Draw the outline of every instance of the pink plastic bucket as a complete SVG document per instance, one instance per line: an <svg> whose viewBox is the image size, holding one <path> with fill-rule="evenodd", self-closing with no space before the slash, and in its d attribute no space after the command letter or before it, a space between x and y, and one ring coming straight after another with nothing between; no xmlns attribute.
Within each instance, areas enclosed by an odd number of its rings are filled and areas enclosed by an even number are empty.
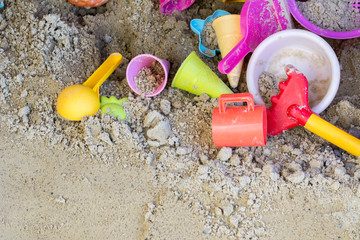
<svg viewBox="0 0 360 240"><path fill-rule="evenodd" d="M151 65L154 61L158 61L162 66L165 74L164 79L162 82L153 93L144 95L147 97L151 97L159 94L165 87L167 83L169 68L170 70L170 64L167 60L161 59L150 54L142 54L133 58L128 65L126 72L126 75L127 81L130 87L133 91L139 95L141 95L141 94L137 89L137 87L134 79L138 74L139 71L144 67L150 67Z"/></svg>

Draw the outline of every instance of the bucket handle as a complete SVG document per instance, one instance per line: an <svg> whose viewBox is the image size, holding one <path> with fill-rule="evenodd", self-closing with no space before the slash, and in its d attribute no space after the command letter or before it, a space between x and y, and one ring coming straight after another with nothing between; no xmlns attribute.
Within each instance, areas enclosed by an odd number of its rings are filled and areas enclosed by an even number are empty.
<svg viewBox="0 0 360 240"><path fill-rule="evenodd" d="M219 98L218 102L219 108L219 113L225 113L226 109L226 103L237 102L246 102L247 104L247 111L254 111L255 105L254 107L254 102L253 95L250 93L236 93L234 94L222 94Z"/></svg>

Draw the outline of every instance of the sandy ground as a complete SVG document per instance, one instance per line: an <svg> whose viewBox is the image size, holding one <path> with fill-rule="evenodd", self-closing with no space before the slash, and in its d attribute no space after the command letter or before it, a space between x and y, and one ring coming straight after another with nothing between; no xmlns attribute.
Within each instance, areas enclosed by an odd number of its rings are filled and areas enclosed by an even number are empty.
<svg viewBox="0 0 360 240"><path fill-rule="evenodd" d="M189 29L189 21L194 18L204 19L218 9L239 13L242 3L225 4L217 0L211 1L199 0L187 10L166 16L160 14L158 0L130 1L111 0L104 6L90 10L80 9L64 1L52 0L7 1L0 15L0 136L0 239L360 239L360 168L358 159L300 127L292 129L279 136L269 137L267 147L217 148L213 146L211 134L211 114L218 101L205 96L196 96L170 87L171 81L182 62L190 52L194 51L226 82L226 76L219 73L216 68L221 56L206 58L198 52L198 37ZM122 64L100 88L100 95L130 99L124 105L128 117L123 121L106 114L83 118L81 122L72 122L62 119L56 112L56 98L63 88L72 84L84 82L101 63L113 52L120 52L124 58ZM360 138L360 40L327 40L334 48L342 67L340 88L334 101L320 116ZM152 98L143 98L131 92L125 80L126 67L130 59L141 53L149 53L172 62L168 85L160 95ZM247 91L243 73L239 89L233 91Z"/></svg>

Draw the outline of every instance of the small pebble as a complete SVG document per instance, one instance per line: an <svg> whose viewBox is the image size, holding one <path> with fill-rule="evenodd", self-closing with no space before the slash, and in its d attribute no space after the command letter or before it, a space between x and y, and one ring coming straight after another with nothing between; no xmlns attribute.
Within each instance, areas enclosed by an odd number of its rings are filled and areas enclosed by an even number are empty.
<svg viewBox="0 0 360 240"><path fill-rule="evenodd" d="M162 99L160 102L160 108L162 112L166 115L168 115L171 111L171 105L170 101L166 100L167 99Z"/></svg>
<svg viewBox="0 0 360 240"><path fill-rule="evenodd" d="M241 222L242 217L239 215L231 215L229 219L230 223L236 228L238 227L240 220Z"/></svg>
<svg viewBox="0 0 360 240"><path fill-rule="evenodd" d="M346 171L345 167L341 166L337 166L334 170L334 175L339 178L344 177L345 173L346 175Z"/></svg>
<svg viewBox="0 0 360 240"><path fill-rule="evenodd" d="M239 184L241 188L242 186L242 188L248 185L251 181L250 177L246 176L241 176L239 179Z"/></svg>
<svg viewBox="0 0 360 240"><path fill-rule="evenodd" d="M171 130L170 123L167 121L160 121L157 125L147 131L147 135L150 139L157 140L161 143L159 144L163 144L167 143L167 138L171 135L172 131Z"/></svg>
<svg viewBox="0 0 360 240"><path fill-rule="evenodd" d="M231 158L232 154L232 149L228 147L222 147L217 156L217 158L221 160L222 161L227 161Z"/></svg>
<svg viewBox="0 0 360 240"><path fill-rule="evenodd" d="M231 205L231 203L227 201L223 201L221 204L221 207L223 211L224 215L228 217L229 216L234 212L234 207L232 203Z"/></svg>
<svg viewBox="0 0 360 240"><path fill-rule="evenodd" d="M203 233L206 234L210 234L212 230L211 227L212 226L208 226L204 228Z"/></svg>
<svg viewBox="0 0 360 240"><path fill-rule="evenodd" d="M232 155L229 161L232 166L236 166L240 165L240 158L237 154L233 154L235 155Z"/></svg>
<svg viewBox="0 0 360 240"><path fill-rule="evenodd" d="M290 182L294 183L295 184L299 183L303 181L305 177L305 173L302 171L298 171L294 173L287 176L286 179L287 180Z"/></svg>
<svg viewBox="0 0 360 240"><path fill-rule="evenodd" d="M354 178L355 178L359 180L360 180L360 169L359 169L355 171L354 174Z"/></svg>
<svg viewBox="0 0 360 240"><path fill-rule="evenodd" d="M22 91L20 96L23 98L25 98L28 94L27 90L25 89L26 90Z"/></svg>
<svg viewBox="0 0 360 240"><path fill-rule="evenodd" d="M179 155L185 155L190 153L194 150L190 147L179 147L176 149L176 153Z"/></svg>
<svg viewBox="0 0 360 240"><path fill-rule="evenodd" d="M20 117L27 116L30 112L30 107L28 106L24 106L26 107L21 108L18 113L19 118Z"/></svg>
<svg viewBox="0 0 360 240"><path fill-rule="evenodd" d="M108 35L107 34L104 36L104 40L107 44L111 42L112 40L112 38Z"/></svg>

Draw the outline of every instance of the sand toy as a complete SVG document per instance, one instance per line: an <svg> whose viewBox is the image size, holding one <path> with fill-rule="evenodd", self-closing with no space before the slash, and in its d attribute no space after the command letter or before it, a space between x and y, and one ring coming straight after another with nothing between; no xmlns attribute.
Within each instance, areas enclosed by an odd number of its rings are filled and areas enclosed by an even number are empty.
<svg viewBox="0 0 360 240"><path fill-rule="evenodd" d="M241 11L241 20L240 18L241 33L243 36L242 40L225 56L218 66L220 72L227 74L236 66L237 66L244 57L249 53L255 50L256 47L267 37L275 33L286 29L293 28L293 25L290 14L283 0L271 0L267 1L261 0L247 0L244 5Z"/></svg>
<svg viewBox="0 0 360 240"><path fill-rule="evenodd" d="M126 118L127 115L126 114L122 105L122 103L128 100L128 98L123 98L118 100L115 96L112 96L108 98L104 96L101 96L100 99L100 109L102 114L108 113L121 120Z"/></svg>
<svg viewBox="0 0 360 240"><path fill-rule="evenodd" d="M233 93L228 87L193 51L183 62L176 74L174 78L172 83L172 87L175 87L197 95L206 94L213 98L217 98L222 94Z"/></svg>
<svg viewBox="0 0 360 240"><path fill-rule="evenodd" d="M168 74L170 68L170 64L167 60L161 59L157 57L150 54L142 54L133 58L128 65L126 73L127 82L132 90L139 95L143 94L147 97L152 97L157 95L161 93L167 84ZM148 76L144 76L144 80L150 81L154 81L156 77L161 77L159 83L154 86L152 91L148 93L143 93L141 87L136 85L136 80L140 71L144 68L151 68L152 64L158 62L160 69L157 70L157 72L162 72L161 76L150 77ZM156 83L143 83L147 85L154 84Z"/></svg>
<svg viewBox="0 0 360 240"><path fill-rule="evenodd" d="M230 14L232 15L226 15L218 18L213 21L212 25L215 31L218 43L222 57L224 57L241 41L242 37L240 27L240 15ZM238 85L242 69L243 61L242 59L235 68L229 73L227 75L231 88L236 88Z"/></svg>
<svg viewBox="0 0 360 240"><path fill-rule="evenodd" d="M306 76L309 84L309 104L313 112L319 114L323 111L330 105L337 93L340 83L340 63L332 47L321 37L309 31L300 29L289 29L274 34L267 38L256 48L249 61L246 73L246 79L249 92L253 94L255 103L261 105L267 103L271 104L270 100L270 96L265 97L260 90L259 78L264 72L272 74L278 79L287 78L284 68L289 64L294 66ZM278 80L274 85L278 92Z"/></svg>
<svg viewBox="0 0 360 240"><path fill-rule="evenodd" d="M178 11L182 11L186 9L192 5L195 1L196 0L159 0L160 6L160 12L163 14L168 15L172 13L176 10Z"/></svg>
<svg viewBox="0 0 360 240"><path fill-rule="evenodd" d="M78 6L79 7L92 8L100 6L108 2L108 0L67 0L74 5Z"/></svg>
<svg viewBox="0 0 360 240"><path fill-rule="evenodd" d="M100 107L99 90L100 87L103 83L113 72L120 64L122 60L122 55L118 53L114 53L109 56L93 74L82 84L71 85L66 88L59 94L56 107L59 114L66 119L76 121L80 121L82 117L95 115L98 111Z"/></svg>
<svg viewBox="0 0 360 240"><path fill-rule="evenodd" d="M329 123L311 111L308 102L308 82L305 76L296 69L290 65L286 68L286 73L288 77L286 81L280 82L279 87L281 93L277 96L273 96L271 100L273 105L267 110L268 134L274 136L283 133L283 131L287 130L296 126L302 125L308 130L327 140L335 145L356 156L360 156L360 140Z"/></svg>
<svg viewBox="0 0 360 240"><path fill-rule="evenodd" d="M216 147L262 146L266 145L267 139L267 121L265 105L261 105L255 106L253 96L249 93L236 93L234 94L224 94L219 97L218 103L219 107L214 108L212 118L212 136L214 144ZM227 103L246 103L246 106L226 106Z"/></svg>
<svg viewBox="0 0 360 240"><path fill-rule="evenodd" d="M230 13L226 11L220 10L216 10L212 15L207 17L205 20L199 19L193 19L190 23L190 27L194 33L196 33L199 37L199 51L203 54L208 57L212 57L216 56L217 52L220 52L219 48L214 49L210 49L202 43L206 42L205 41L204 37L204 31L208 28L206 27L208 24L212 24L214 20L222 16L229 15L230 15Z"/></svg>

